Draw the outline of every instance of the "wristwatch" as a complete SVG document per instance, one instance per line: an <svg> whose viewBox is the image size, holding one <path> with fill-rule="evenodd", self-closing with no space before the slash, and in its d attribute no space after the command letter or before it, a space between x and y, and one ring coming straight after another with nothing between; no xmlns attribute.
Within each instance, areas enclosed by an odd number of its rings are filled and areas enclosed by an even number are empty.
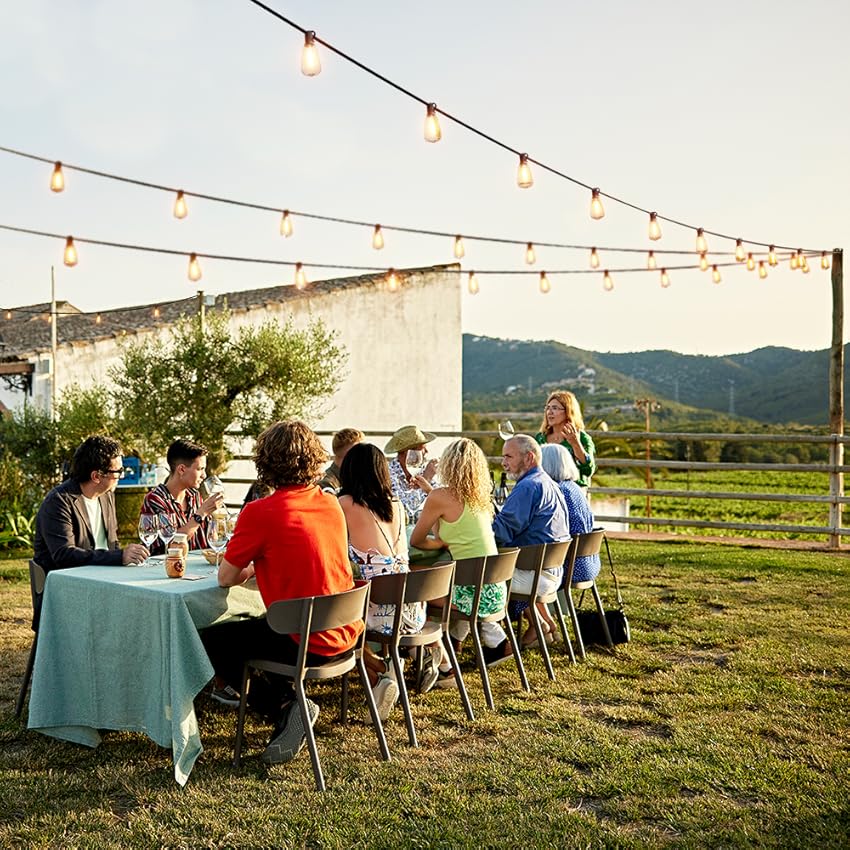
<svg viewBox="0 0 850 850"><path fill-rule="evenodd" d="M203 516L196 512L192 513L190 518L194 521L199 525L202 525L204 520Z"/></svg>

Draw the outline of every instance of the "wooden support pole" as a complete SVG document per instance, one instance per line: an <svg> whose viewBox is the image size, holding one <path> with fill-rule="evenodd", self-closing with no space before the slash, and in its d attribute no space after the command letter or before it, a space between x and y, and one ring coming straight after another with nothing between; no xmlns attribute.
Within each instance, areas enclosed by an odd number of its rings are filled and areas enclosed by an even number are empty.
<svg viewBox="0 0 850 850"><path fill-rule="evenodd" d="M830 357L829 384L829 399L830 433L835 436L844 436L844 355L843 332L843 253L841 249L835 249L832 254L831 278L832 286L832 337ZM844 495L844 473L834 471L830 476L830 495L835 499L830 506L829 526L835 529L840 528L842 520L842 505L838 498ZM844 464L844 445L837 440L831 445L830 456L830 463L836 467ZM830 547L837 549L841 547L841 536L833 532L830 536Z"/></svg>

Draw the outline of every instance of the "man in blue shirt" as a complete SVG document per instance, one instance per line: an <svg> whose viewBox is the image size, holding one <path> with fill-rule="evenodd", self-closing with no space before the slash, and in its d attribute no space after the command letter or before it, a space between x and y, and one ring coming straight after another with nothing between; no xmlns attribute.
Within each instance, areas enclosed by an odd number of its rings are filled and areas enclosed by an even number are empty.
<svg viewBox="0 0 850 850"><path fill-rule="evenodd" d="M501 547L525 546L570 540L568 515L563 494L557 485L541 467L541 448L532 437L519 433L504 443L502 464L509 477L517 482L501 510L492 523L497 544ZM545 595L556 591L561 584L563 573L563 565L553 569L543 570L538 586L538 594ZM512 591L524 594L531 593L533 573L527 570L516 570L512 583ZM533 624L529 617L529 627L523 636L523 645L531 645L538 640ZM551 619L544 605L537 603L544 625ZM499 663L510 649L509 644L502 649L502 656L494 658L491 664Z"/></svg>

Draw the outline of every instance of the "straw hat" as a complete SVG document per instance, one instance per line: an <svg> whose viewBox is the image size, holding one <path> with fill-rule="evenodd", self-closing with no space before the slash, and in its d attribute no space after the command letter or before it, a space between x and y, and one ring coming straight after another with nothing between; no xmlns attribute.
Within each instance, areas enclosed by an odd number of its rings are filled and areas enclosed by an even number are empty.
<svg viewBox="0 0 850 850"><path fill-rule="evenodd" d="M417 426L412 425L408 425L397 429L385 447L385 453L395 453L409 449L432 441L437 438L434 434L420 430Z"/></svg>

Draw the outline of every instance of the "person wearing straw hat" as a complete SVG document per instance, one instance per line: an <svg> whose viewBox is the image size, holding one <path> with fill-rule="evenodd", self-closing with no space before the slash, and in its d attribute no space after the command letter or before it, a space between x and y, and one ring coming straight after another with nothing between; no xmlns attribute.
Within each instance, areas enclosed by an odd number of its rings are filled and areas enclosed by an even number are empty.
<svg viewBox="0 0 850 850"><path fill-rule="evenodd" d="M384 448L386 454L396 453L397 457L389 463L390 478L394 497L400 500L408 515L413 517L420 511L427 495L432 490L437 461L433 459L425 463L427 452L426 444L436 439L436 435L423 431L417 425L407 425L396 430ZM421 472L414 471L421 466Z"/></svg>

